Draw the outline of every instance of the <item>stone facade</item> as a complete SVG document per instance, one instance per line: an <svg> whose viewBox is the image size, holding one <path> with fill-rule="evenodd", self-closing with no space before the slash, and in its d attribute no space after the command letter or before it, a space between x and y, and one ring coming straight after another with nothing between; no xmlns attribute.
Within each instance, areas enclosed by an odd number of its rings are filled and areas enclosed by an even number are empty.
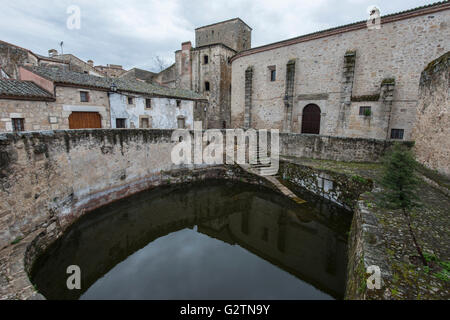
<svg viewBox="0 0 450 320"><path fill-rule="evenodd" d="M74 112L92 112L100 114L102 128L110 128L110 113L108 93L104 91L77 88L71 87L55 86L55 97L54 101L40 101L24 100L0 99L0 132L13 132L12 121L13 118L17 118L24 119L24 131L33 131L50 130L69 129L69 117ZM80 91L89 92L90 102L80 102Z"/></svg>
<svg viewBox="0 0 450 320"><path fill-rule="evenodd" d="M24 119L24 127L25 131L54 130L60 128L59 122L61 117L61 109L56 106L53 102L45 101L38 101L3 99L0 98L0 132L12 132L13 128L12 119L17 118Z"/></svg>
<svg viewBox="0 0 450 320"><path fill-rule="evenodd" d="M5 42L0 41L0 64L1 68L10 78L17 79L19 78L19 67L22 65L37 65L38 61L37 57L28 50Z"/></svg>
<svg viewBox="0 0 450 320"><path fill-rule="evenodd" d="M51 57L54 59L59 60L67 63L68 65L68 70L83 73L100 77L104 77L107 75L101 71L97 70L93 65L93 62L90 64L71 54L65 54L61 55L55 55Z"/></svg>
<svg viewBox="0 0 450 320"><path fill-rule="evenodd" d="M207 111L205 127L218 129L229 128L231 125L231 66L228 61L239 51L251 48L251 28L246 25L243 21L237 18L196 29L196 47L193 48L191 42L186 42L182 44L182 49L176 52L176 62L174 67L175 73L175 86L178 88L188 89L202 94L208 98L209 103L209 107ZM169 80L165 80L172 86L174 82L170 76L170 72L163 71L164 74L169 76Z"/></svg>
<svg viewBox="0 0 450 320"><path fill-rule="evenodd" d="M416 156L419 162L430 168L450 177L450 112L450 52L448 52L431 63L422 74L420 82L419 102L417 110L417 121L413 131L413 138L416 142L415 149Z"/></svg>
<svg viewBox="0 0 450 320"><path fill-rule="evenodd" d="M166 69L162 71L154 77L154 81L159 84L163 86L168 86L166 87L175 88L176 86L176 64L173 64L173 65Z"/></svg>
<svg viewBox="0 0 450 320"><path fill-rule="evenodd" d="M232 49L237 52L243 51L251 48L251 37L252 29L240 19L237 18L201 27L196 29L196 48L220 43Z"/></svg>
<svg viewBox="0 0 450 320"><path fill-rule="evenodd" d="M104 74L108 77L112 77L114 78L119 77L125 73L128 72L120 65L109 64L105 66L95 66L94 68L96 69L103 74ZM93 66L93 63L91 59L88 63L91 61Z"/></svg>
<svg viewBox="0 0 450 320"><path fill-rule="evenodd" d="M124 79L137 80L144 81L150 83L152 83L154 78L156 75L155 73L148 71L136 68L134 68L121 74L117 77Z"/></svg>
<svg viewBox="0 0 450 320"><path fill-rule="evenodd" d="M101 117L101 128L111 128L109 99L107 91L102 90L88 89L77 87L72 87L56 86L55 97L56 95L56 100L54 104L57 109L61 110L61 116L58 121L58 124L55 130L60 129L69 129L69 117L74 112L89 112L98 113ZM89 102L81 102L80 95L81 91L89 93Z"/></svg>
<svg viewBox="0 0 450 320"><path fill-rule="evenodd" d="M404 129L404 140L411 139L411 132L415 119L420 74L428 62L448 51L450 35L450 5L446 2L382 18L381 30L369 30L364 22L328 30L244 51L232 57L232 127L245 127L246 111L246 69L253 67L252 128L271 128L298 133L302 132L303 109L309 104L316 104L321 111L320 133L324 135L373 138L382 139L391 138L391 129ZM295 60L295 81L293 105L290 111L285 103L287 66L290 60ZM276 68L276 81L269 81L272 66ZM292 119L289 126L284 123L287 112L292 113ZM371 107L370 114L360 114L360 107Z"/></svg>

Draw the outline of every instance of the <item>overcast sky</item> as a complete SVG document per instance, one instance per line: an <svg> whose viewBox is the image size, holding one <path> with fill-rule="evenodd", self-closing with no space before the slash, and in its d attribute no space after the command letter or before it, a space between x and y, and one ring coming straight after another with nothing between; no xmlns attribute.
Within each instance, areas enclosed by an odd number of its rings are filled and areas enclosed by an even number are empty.
<svg viewBox="0 0 450 320"><path fill-rule="evenodd" d="M273 0L190 0L63 0L0 0L0 39L29 49L40 54L47 55L48 49L54 48L60 50L59 43L64 40L64 52L73 54L84 60L92 59L97 64L122 64L126 69L137 67L151 70L155 70L154 56L162 56L169 63L174 62L174 52L181 48L181 43L190 40L195 45L194 29L201 26L237 17L242 19L253 28L253 47L345 24L368 19L367 8L372 5L378 6L381 10L382 15L393 13L432 3L437 1L411 0ZM67 25L67 8L72 5L78 6L81 11L81 29L68 30Z"/></svg>

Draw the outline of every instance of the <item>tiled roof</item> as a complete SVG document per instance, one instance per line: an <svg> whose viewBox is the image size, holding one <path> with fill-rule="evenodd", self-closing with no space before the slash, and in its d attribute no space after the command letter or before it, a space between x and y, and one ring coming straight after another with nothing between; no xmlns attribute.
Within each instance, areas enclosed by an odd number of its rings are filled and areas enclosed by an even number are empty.
<svg viewBox="0 0 450 320"><path fill-rule="evenodd" d="M104 78L86 74L66 70L62 68L54 67L35 66L33 67L25 67L29 70L47 79L59 84L76 85L109 90L114 83L120 91L134 93L177 98L191 100L207 100L203 96L192 91L180 89L169 88L147 83L141 81L113 78Z"/></svg>
<svg viewBox="0 0 450 320"><path fill-rule="evenodd" d="M49 100L53 100L54 98L50 93L44 90L32 82L28 81L23 81L12 79L0 79L0 97L19 98L27 98Z"/></svg>

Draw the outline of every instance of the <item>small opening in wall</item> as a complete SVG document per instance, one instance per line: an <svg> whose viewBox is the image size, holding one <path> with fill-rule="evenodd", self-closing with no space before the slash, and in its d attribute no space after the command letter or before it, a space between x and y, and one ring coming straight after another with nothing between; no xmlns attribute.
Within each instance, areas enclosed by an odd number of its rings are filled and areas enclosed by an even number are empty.
<svg viewBox="0 0 450 320"><path fill-rule="evenodd" d="M268 68L270 72L270 81L272 82L276 81L276 66L269 66Z"/></svg>
<svg viewBox="0 0 450 320"><path fill-rule="evenodd" d="M140 128L145 129L151 128L150 127L150 125L149 118L141 118L140 121Z"/></svg>
<svg viewBox="0 0 450 320"><path fill-rule="evenodd" d="M12 121L13 130L14 132L18 132L25 131L24 124L24 119L22 118L13 118Z"/></svg>
<svg viewBox="0 0 450 320"><path fill-rule="evenodd" d="M151 99L146 99L146 109L151 109L152 107L152 103Z"/></svg>
<svg viewBox="0 0 450 320"><path fill-rule="evenodd" d="M370 106L362 106L359 111L359 115L364 116L370 116L372 115L372 111Z"/></svg>
<svg viewBox="0 0 450 320"><path fill-rule="evenodd" d="M404 129L392 129L391 132L391 139L403 140L404 136Z"/></svg>
<svg viewBox="0 0 450 320"><path fill-rule="evenodd" d="M90 92L82 91L80 93L80 101L83 102L89 102L89 93Z"/></svg>
<svg viewBox="0 0 450 320"><path fill-rule="evenodd" d="M204 63L205 65L209 63L209 56L208 55L204 55L203 60L204 58Z"/></svg>
<svg viewBox="0 0 450 320"><path fill-rule="evenodd" d="M133 104L133 98L132 97L128 97L128 103L129 105Z"/></svg>
<svg viewBox="0 0 450 320"><path fill-rule="evenodd" d="M180 108L181 106L181 100L177 100L176 103L177 107Z"/></svg>
<svg viewBox="0 0 450 320"><path fill-rule="evenodd" d="M126 128L126 119L116 119L116 127L117 129L121 129Z"/></svg>
<svg viewBox="0 0 450 320"><path fill-rule="evenodd" d="M207 82L205 82L205 91L209 92L210 90L210 84L207 80Z"/></svg>
<svg viewBox="0 0 450 320"><path fill-rule="evenodd" d="M177 120L178 125L178 129L185 129L186 124L184 123L186 122L184 117L179 117Z"/></svg>

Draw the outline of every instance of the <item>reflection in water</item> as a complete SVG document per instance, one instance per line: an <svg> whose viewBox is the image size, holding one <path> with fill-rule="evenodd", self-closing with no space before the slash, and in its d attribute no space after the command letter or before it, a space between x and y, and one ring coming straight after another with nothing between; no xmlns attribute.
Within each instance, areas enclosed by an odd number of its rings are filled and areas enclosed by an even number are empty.
<svg viewBox="0 0 450 320"><path fill-rule="evenodd" d="M206 183L163 188L144 192L87 214L71 227L63 238L54 243L35 263L31 276L39 291L49 299L257 299L321 299L342 298L345 290L346 258L346 234L350 226L351 214L308 194L301 194L310 201L305 205L298 205L288 199L269 190L246 184L217 181L210 181ZM82 272L82 291L69 291L66 287L67 275L66 270L69 265L79 265Z"/></svg>

